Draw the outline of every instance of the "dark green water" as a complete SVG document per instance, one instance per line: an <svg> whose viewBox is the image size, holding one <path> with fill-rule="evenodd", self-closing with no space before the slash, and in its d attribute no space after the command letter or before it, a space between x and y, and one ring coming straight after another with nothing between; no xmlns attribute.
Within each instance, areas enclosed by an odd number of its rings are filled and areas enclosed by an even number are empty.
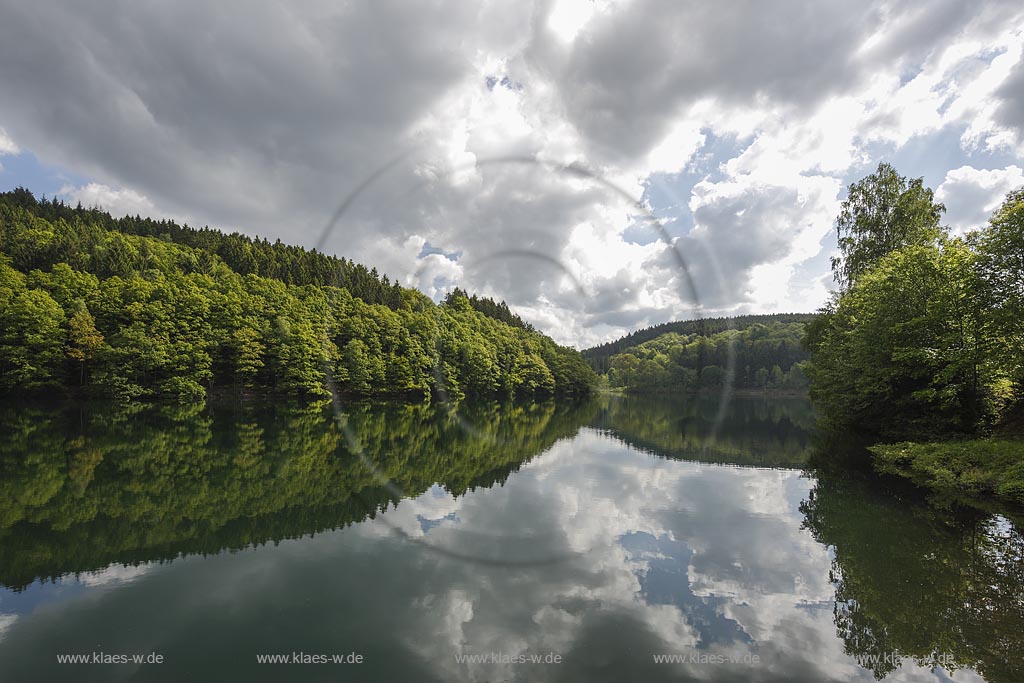
<svg viewBox="0 0 1024 683"><path fill-rule="evenodd" d="M837 468L805 470L813 446L810 407L798 399L734 399L723 412L715 400L629 399L574 404L443 406L351 405L338 420L330 405L212 403L199 409L155 408L128 413L100 404L0 408L0 681L304 681L872 681L1024 681L1024 539L1013 515L934 505L906 488ZM288 663L259 663L267 655L282 655ZM67 655L84 656L88 662L59 663ZM131 662L136 655L162 662ZM125 655L128 663L102 663Z"/></svg>

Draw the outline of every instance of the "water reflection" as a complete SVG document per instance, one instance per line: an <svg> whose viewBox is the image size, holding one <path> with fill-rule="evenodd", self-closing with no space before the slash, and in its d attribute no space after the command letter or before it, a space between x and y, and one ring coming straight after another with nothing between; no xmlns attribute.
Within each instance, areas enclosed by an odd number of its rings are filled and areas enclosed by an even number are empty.
<svg viewBox="0 0 1024 683"><path fill-rule="evenodd" d="M732 400L724 412L717 397L706 396L690 397L660 395L655 397L613 397L604 402L592 425L605 429L631 446L664 457L715 463L769 467L798 467L805 464L810 453L810 433L814 424L813 410L806 399L797 397L739 398Z"/></svg>
<svg viewBox="0 0 1024 683"><path fill-rule="evenodd" d="M870 481L795 468L808 459L811 415L805 402L762 399L737 400L719 425L715 401L627 399L578 404L478 405L459 411L479 429L468 434L444 406L360 405L346 408L346 423L361 445L355 453L325 405L216 404L181 415L168 408L120 414L99 406L0 410L0 584L0 680L307 680L338 680L743 681L950 680L928 657L949 654L953 680L1021 680L1021 532L1006 518L958 509L944 511ZM366 663L340 671L333 665L257 665L257 653L362 653ZM163 653L162 665L57 665L56 654L97 651ZM558 653L561 664L467 663L456 657ZM654 654L688 657L686 663L656 663ZM516 560L561 557L561 561L530 565Z"/></svg>
<svg viewBox="0 0 1024 683"><path fill-rule="evenodd" d="M1023 680L1024 661L1024 536L1007 518L967 508L943 510L928 505L908 504L875 481L820 472L815 485L801 508L815 539L834 548L831 576L835 587L834 621L847 653L859 656L879 679L896 670L899 657L912 658L923 666L974 667L990 681Z"/></svg>
<svg viewBox="0 0 1024 683"><path fill-rule="evenodd" d="M445 407L396 404L358 404L346 407L343 419L359 444L353 450L326 404L216 404L206 410L165 407L129 413L108 405L66 405L59 408L7 409L0 420L6 437L0 449L0 584L17 590L37 579L101 568L114 562L129 563L195 553L205 554L337 528L375 516L403 496L416 497L436 485L457 496L477 488L499 484L533 456L575 432L593 411L593 405L547 403L524 405L479 404L461 409L461 418ZM460 427L460 418L478 426L472 435Z"/></svg>

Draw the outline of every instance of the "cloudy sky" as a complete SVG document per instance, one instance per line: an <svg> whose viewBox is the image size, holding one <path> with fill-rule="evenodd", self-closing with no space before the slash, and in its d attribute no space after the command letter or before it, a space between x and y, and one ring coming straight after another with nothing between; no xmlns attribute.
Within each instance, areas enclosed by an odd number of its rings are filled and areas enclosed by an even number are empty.
<svg viewBox="0 0 1024 683"><path fill-rule="evenodd" d="M817 1L708 3L660 0L442 3L368 2L64 2L0 0L0 190L18 186L111 210L161 216L312 246L366 263L437 298L456 285L501 298L560 341L583 347L656 322L701 315L814 310L828 294L834 218L847 186L884 160L935 188L954 232L982 225L1007 191L1024 184L1024 7L1013 1L934 0L926 3Z"/></svg>

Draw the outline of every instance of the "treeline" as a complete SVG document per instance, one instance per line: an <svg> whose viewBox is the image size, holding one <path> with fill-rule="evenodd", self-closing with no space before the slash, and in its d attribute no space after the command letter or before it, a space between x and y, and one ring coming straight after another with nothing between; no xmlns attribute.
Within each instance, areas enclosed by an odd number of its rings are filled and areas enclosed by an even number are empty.
<svg viewBox="0 0 1024 683"><path fill-rule="evenodd" d="M130 233L173 224L110 218L106 213L70 208L58 202L36 202L26 190L0 194L0 393L68 387L126 399L155 395L201 398L213 386L325 396L331 383L350 394L426 396L586 394L597 379L576 350L563 347L526 326L513 326L477 309L503 308L491 301L458 295L437 306L419 292L374 278L343 279L365 268L313 252L176 226L158 238ZM237 272L221 254L242 245L258 256L256 272ZM207 240L210 248L191 244Z"/></svg>
<svg viewBox="0 0 1024 683"><path fill-rule="evenodd" d="M458 298L465 298L473 309L511 326L533 332L535 328L516 314L512 312L504 301L496 302L492 299L469 294L460 288L456 287L445 297L445 303L452 305Z"/></svg>
<svg viewBox="0 0 1024 683"><path fill-rule="evenodd" d="M121 234L149 237L198 249L199 268L213 269L212 256L216 256L235 272L242 275L252 274L296 285L328 285L347 289L353 296L366 302L382 304L394 309L402 308L410 293L388 277L353 261L297 246L283 244L279 239L272 243L265 239L253 238L236 232L229 234L207 227L197 229L165 219L158 220L136 216L114 217L102 210L83 207L80 203L73 208L57 198L37 200L28 189L19 188L0 195L0 201L26 209L40 218L53 223L62 220L70 224L76 221ZM121 249L105 255L108 269L114 271L130 271L132 264L118 261L127 255Z"/></svg>
<svg viewBox="0 0 1024 683"><path fill-rule="evenodd" d="M962 236L953 236L940 224L944 208L920 179L906 179L887 164L880 164L876 172L851 186L837 221L839 255L832 263L839 290L808 328L807 345L811 352L811 394L821 416L829 426L856 429L886 440L986 434L1024 394L1024 189L1011 192L986 226Z"/></svg>
<svg viewBox="0 0 1024 683"><path fill-rule="evenodd" d="M743 329L729 329L708 335L669 332L617 354L611 358L608 378L611 386L633 391L713 389L729 385L737 388L760 389L802 389L807 387L807 378L802 367L808 356L802 344L805 326L802 322L753 323Z"/></svg>
<svg viewBox="0 0 1024 683"><path fill-rule="evenodd" d="M806 323L814 318L814 314L761 314L668 322L641 329L624 336L617 340L586 349L581 352L584 358L596 372L603 374L610 370L612 357L632 347L637 346L667 333L674 333L684 336L690 335L709 336L728 330L741 330L756 324L783 323Z"/></svg>

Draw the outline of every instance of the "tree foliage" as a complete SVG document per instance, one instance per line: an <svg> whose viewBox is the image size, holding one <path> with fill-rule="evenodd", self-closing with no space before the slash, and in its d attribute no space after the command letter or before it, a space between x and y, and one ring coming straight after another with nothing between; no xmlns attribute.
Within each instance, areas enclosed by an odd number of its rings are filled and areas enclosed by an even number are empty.
<svg viewBox="0 0 1024 683"><path fill-rule="evenodd" d="M988 228L971 236L972 243L978 256L977 267L983 297L978 304L987 310L990 323L997 330L1000 341L990 351L1000 356L1000 361L1017 385L1024 384L1024 278L1024 187L1008 194L1004 202L991 219Z"/></svg>
<svg viewBox="0 0 1024 683"><path fill-rule="evenodd" d="M941 232L939 223L945 207L934 202L933 190L924 187L922 178L910 179L900 176L892 166L886 163L880 163L876 172L849 186L848 194L837 220L838 245L841 256L832 258L832 268L836 281L848 288L864 273L871 269L885 255L901 247L917 244L928 244L937 239Z"/></svg>
<svg viewBox="0 0 1024 683"><path fill-rule="evenodd" d="M607 373L611 366L612 357L629 349L671 332L681 335L711 336L727 330L742 330L757 324L783 323L806 323L815 318L814 314L764 314L714 318L705 318L664 323L638 330L613 341L583 350L580 354L597 373Z"/></svg>
<svg viewBox="0 0 1024 683"><path fill-rule="evenodd" d="M352 262L297 248L140 218L113 219L107 214L34 199L25 189L0 195L0 389L8 391L83 385L89 391L128 399L157 394L199 399L213 386L326 396L329 379L341 392L365 395L429 396L584 394L591 391L597 378L575 350L559 346L510 312L506 304L457 292L439 307L417 291L405 289Z"/></svg>
<svg viewBox="0 0 1024 683"><path fill-rule="evenodd" d="M509 325L530 331L534 331L534 327L509 309L508 305L503 301L497 302L490 298L479 296L475 294L471 295L456 286L445 298L445 303L451 305L456 299L465 298L473 309Z"/></svg>
<svg viewBox="0 0 1024 683"><path fill-rule="evenodd" d="M849 223L852 215L884 216L888 222L881 228L850 230L840 241L845 286L808 327L806 343L811 352L811 394L825 422L838 428L852 427L889 439L983 432L998 421L1008 407L1021 398L1020 290L1024 275L1019 249L1024 231L1024 194L1012 193L987 228L958 239L935 227L939 207L922 208L932 195L917 183L894 185L890 168L885 183L872 176L858 184L860 191L845 202L839 224ZM915 197L913 210L906 207L908 191Z"/></svg>
<svg viewBox="0 0 1024 683"><path fill-rule="evenodd" d="M808 356L802 345L805 325L798 322L786 323L774 321L766 324L754 323L741 330L729 329L707 336L695 333L685 335L669 332L612 356L608 376L611 385L632 391L679 390L702 388L719 388L730 382L736 387L758 389L801 389L806 387L806 378L801 365Z"/></svg>

